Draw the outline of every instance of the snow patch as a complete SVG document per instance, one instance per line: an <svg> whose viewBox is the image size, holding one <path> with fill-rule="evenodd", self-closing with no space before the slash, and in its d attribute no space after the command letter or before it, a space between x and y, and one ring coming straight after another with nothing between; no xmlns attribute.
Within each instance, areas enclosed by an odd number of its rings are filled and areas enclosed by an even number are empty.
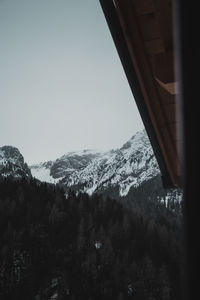
<svg viewBox="0 0 200 300"><path fill-rule="evenodd" d="M43 182L51 183L55 184L59 182L62 178L56 178L56 179L51 176L50 173L50 169L45 167L46 166L39 165L41 166L32 166L30 167L33 178L34 177L39 180Z"/></svg>

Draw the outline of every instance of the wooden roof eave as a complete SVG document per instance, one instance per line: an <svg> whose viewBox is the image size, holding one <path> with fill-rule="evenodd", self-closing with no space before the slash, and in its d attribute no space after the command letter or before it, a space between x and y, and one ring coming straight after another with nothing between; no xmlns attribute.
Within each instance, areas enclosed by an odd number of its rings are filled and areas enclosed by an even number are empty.
<svg viewBox="0 0 200 300"><path fill-rule="evenodd" d="M155 117L156 110L147 104L151 102L148 100L148 95L145 89L145 82L142 75L140 71L141 66L138 66L138 59L140 58L135 57L135 54L133 50L132 45L129 45L125 36L124 31L128 29L123 27L123 17L120 23L119 10L117 14L117 5L111 0L100 0L101 5L110 30L113 39L120 58L137 105L142 119L153 148L156 157L162 174L163 182L164 186L169 188L176 187L177 183L176 175L170 167L169 158L165 145L163 143L164 140L160 131L159 133L159 124L156 124L157 121ZM148 68L142 71L148 73ZM174 159L176 159L175 154L171 154L174 155ZM134 58L136 60L133 62ZM170 138L167 140L170 141ZM142 52L142 46L141 49Z"/></svg>

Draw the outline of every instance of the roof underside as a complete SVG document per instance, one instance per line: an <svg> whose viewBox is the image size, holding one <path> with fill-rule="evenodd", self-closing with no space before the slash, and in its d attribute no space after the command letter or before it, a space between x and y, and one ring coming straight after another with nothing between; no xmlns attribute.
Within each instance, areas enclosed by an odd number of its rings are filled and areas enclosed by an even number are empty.
<svg viewBox="0 0 200 300"><path fill-rule="evenodd" d="M178 124L176 112L176 103L178 88L175 78L175 64L173 36L173 12L171 0L114 0L100 0L105 16L121 60L137 105L153 147L156 156L163 176L163 182L166 187L175 187L179 186L178 154L177 147L178 144L177 133Z"/></svg>

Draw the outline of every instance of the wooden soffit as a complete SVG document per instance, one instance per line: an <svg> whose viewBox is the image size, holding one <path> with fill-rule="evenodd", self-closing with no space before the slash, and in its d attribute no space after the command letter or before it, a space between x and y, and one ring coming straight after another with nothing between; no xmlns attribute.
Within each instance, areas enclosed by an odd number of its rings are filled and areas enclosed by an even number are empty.
<svg viewBox="0 0 200 300"><path fill-rule="evenodd" d="M102 7L115 42L120 57L129 81L130 87L134 86L132 90L142 118L153 147L164 178L164 182L167 187L177 187L179 184L179 173L177 143L178 145L177 132L178 123L176 112L176 99L178 91L178 84L175 78L174 60L173 25L173 9L171 0L110 0L101 0ZM142 96L137 99L137 89L133 80L130 79L130 68L133 68L137 78ZM127 52L122 51L126 46Z"/></svg>

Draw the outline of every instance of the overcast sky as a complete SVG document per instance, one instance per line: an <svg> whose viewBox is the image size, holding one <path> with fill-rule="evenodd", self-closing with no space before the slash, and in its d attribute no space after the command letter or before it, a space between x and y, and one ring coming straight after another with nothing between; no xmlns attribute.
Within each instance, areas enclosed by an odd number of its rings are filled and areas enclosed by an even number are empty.
<svg viewBox="0 0 200 300"><path fill-rule="evenodd" d="M0 142L0 146L11 145L18 147L28 163L33 163L57 158L69 151L85 149L107 149L119 147L131 137L136 131L141 130L143 126L126 78L100 6L98 0L0 0Z"/></svg>

